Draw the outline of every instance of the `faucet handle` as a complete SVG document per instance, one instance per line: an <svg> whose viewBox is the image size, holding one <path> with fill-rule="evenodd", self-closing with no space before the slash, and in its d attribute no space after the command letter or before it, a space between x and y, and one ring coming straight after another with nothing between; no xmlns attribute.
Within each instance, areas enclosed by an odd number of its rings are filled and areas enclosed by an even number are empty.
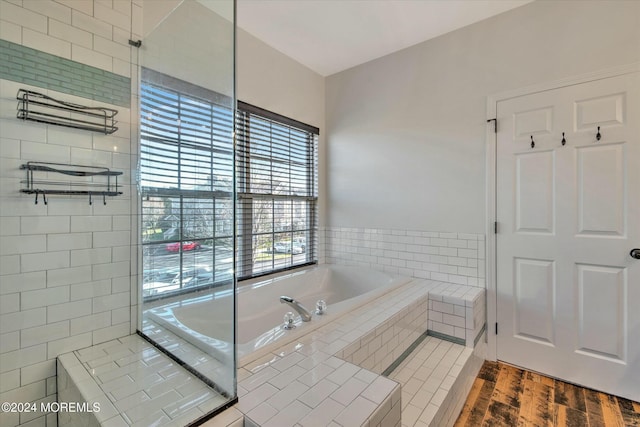
<svg viewBox="0 0 640 427"><path fill-rule="evenodd" d="M290 311L285 314L283 319L284 323L283 328L288 330L296 328L296 327L294 323L294 313Z"/></svg>
<svg viewBox="0 0 640 427"><path fill-rule="evenodd" d="M326 311L327 309L327 305L325 301L321 299L316 302L316 309L315 313L319 315L323 315Z"/></svg>

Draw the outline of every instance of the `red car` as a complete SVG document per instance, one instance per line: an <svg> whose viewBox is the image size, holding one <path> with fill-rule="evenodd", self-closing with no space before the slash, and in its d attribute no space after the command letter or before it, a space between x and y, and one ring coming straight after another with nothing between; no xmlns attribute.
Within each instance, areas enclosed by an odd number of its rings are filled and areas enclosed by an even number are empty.
<svg viewBox="0 0 640 427"><path fill-rule="evenodd" d="M182 242L182 251L188 251L197 250L201 248L201 244L198 242L194 242L188 241L186 242ZM165 249L169 252L179 252L180 248L180 243L178 242L174 242L176 243L170 243L166 244Z"/></svg>

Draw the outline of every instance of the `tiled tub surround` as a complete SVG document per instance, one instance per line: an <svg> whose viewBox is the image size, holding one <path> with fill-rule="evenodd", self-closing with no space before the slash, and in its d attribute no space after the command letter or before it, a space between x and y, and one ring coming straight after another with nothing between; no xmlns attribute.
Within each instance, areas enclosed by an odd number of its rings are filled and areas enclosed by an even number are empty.
<svg viewBox="0 0 640 427"><path fill-rule="evenodd" d="M412 281L374 301L361 307L318 329L279 348L271 353L241 367L238 377L239 410L246 414L248 419L256 425L269 427L301 425L376 426L400 426L400 387L397 383L339 357L343 349L365 346L368 350L368 343L382 341L382 333L391 325L396 325L396 332L407 336L419 328L415 323L401 323L407 316L407 306L422 306L424 310L422 321L426 321L426 310L429 286L422 281ZM408 347L412 342L406 339L404 344Z"/></svg>
<svg viewBox="0 0 640 427"><path fill-rule="evenodd" d="M409 282L410 278L390 275L380 271L336 265L321 265L279 275L272 278L243 282L237 293L237 316L236 353L240 364L250 361L274 348L279 346L278 339L294 340L294 336L301 336L337 318L347 311L373 300L394 288ZM186 340L222 361L229 360L233 349L230 343L233 339L226 330L217 326L224 323L231 314L228 307L232 306L231 295L226 288L215 288L209 293L198 292L192 297L158 301L156 306L145 311L142 330L148 337L160 326L167 331L173 331L177 338ZM292 296L313 313L317 301L321 299L327 303L329 308L325 314L320 316L314 313L312 322L302 322L296 314L295 330L282 330L283 314L294 309L278 302L281 295Z"/></svg>
<svg viewBox="0 0 640 427"><path fill-rule="evenodd" d="M332 331L326 327L340 327L341 323L331 322L298 341L293 341L298 348L288 355L285 347L250 363L239 371L248 378L239 380L239 394L246 395L236 407L249 416L247 423L254 419L262 426L265 417L275 415L269 425L279 426L293 425L300 422L306 425L328 425L332 419L326 419L326 415L334 416L346 426L358 425L371 421L376 425L400 425L400 387L394 382L325 353L330 348L316 337L328 339L337 334L344 335L339 329ZM60 356L60 372L65 371L60 392L61 398L76 401L101 402L104 412L83 414L70 425L132 425L148 423L155 419L169 420L169 412L159 410L166 405L164 394L171 393L176 384L167 384L172 378L159 382L158 377L164 378L165 365L174 363L136 335ZM397 311L399 305L405 306L419 296L424 312L422 328L426 323L427 287L413 284L412 289L385 301L375 300L370 307L372 314L382 311L381 306L388 306L384 315ZM354 321L353 328L358 333L350 335L356 338L380 321L374 316L366 316L367 323L362 323L363 317L353 318L349 315L337 320ZM349 405L330 406L330 402L321 402L323 392L337 390L344 383L341 400L348 399ZM281 407L272 399L261 406L267 395L265 389L277 389L276 385L283 388L278 397L291 400ZM306 390L298 389L296 395L286 396L293 389L283 390L288 376ZM280 372L284 375L268 377L270 384L258 384L259 379L270 372ZM199 415L197 409L185 405L195 420ZM359 396L352 396L353 386L360 384L367 385L361 389L357 386ZM260 412L275 407L283 410L278 414ZM319 362L327 378L317 378ZM176 419L184 422L183 413L175 413ZM155 416L140 420L141 413ZM321 345L323 350L315 354L314 349ZM168 334L168 339L177 339L173 334ZM295 408L288 408L288 403L294 403ZM262 363L262 358L274 363ZM218 423L219 416L210 421ZM309 345L298 345L307 341ZM306 375L302 375L301 369L306 371ZM133 408L130 402L137 402Z"/></svg>
<svg viewBox="0 0 640 427"><path fill-rule="evenodd" d="M247 416L246 425L282 426L291 425L393 426L400 425L401 388L396 383L352 362L356 356L377 372L381 372L389 358L382 353L381 348L394 348L399 355L424 331L428 313L427 309L430 293L456 294L469 287L424 280L413 280L376 300L324 325L308 334L288 342L268 354L246 363L238 371L238 392L240 399L236 408ZM116 372L128 375L128 371L142 368L151 378L164 377L161 371L154 372L153 367L163 364L151 362L157 357L166 358L135 335L61 357L61 363L83 368L85 380L92 377L87 368L115 386L130 387L130 380L111 377ZM448 397L447 404L463 404L469 389L452 387L450 383L459 369L451 366L439 387L455 395L454 403ZM147 400L150 395L144 390L136 390L130 399L137 399L142 408L156 405ZM227 426L221 421L232 416L233 410L228 410L205 425ZM156 396L169 392L176 387L161 387L172 378L167 378L163 383L155 384ZM105 397L117 408L118 402L110 385ZM103 368L82 365L80 358L96 358L100 361L84 363L100 364ZM441 407L440 394L424 404ZM470 358L465 356L456 362L464 367ZM144 359L128 354L135 351L143 351ZM470 382L461 379L463 385L472 384L473 372ZM112 424L122 416L114 414ZM474 370L469 368L460 372L466 373ZM441 411L450 412L449 405ZM166 412L155 416L170 416ZM343 356L352 361L345 361L339 357ZM181 379L190 375L183 372ZM90 389L96 390L96 381Z"/></svg>
<svg viewBox="0 0 640 427"><path fill-rule="evenodd" d="M427 317L428 300L430 292L458 293L470 287L423 280L413 281L301 338L284 345L277 350L240 368L238 392L240 400L237 406L253 423L264 426L307 425L356 426L392 426L400 424L400 410L395 408L395 383L370 370L381 372L385 369L389 350L395 355L403 353L413 341L410 337L417 337L425 331L425 324L419 331L416 326ZM459 362L460 369L450 367L442 379L446 396L451 390L444 409L440 412L442 392L426 403L437 407L434 417L439 413L438 420L450 419L455 408L461 408L481 362L466 367L474 350L468 348ZM470 303L481 301L484 290L478 289L471 293ZM470 379L455 380L457 373L470 375ZM380 408L389 408L380 424ZM355 363L367 363L368 369ZM451 377L456 385L450 384Z"/></svg>
<svg viewBox="0 0 640 427"><path fill-rule="evenodd" d="M325 262L346 265L353 265L380 270L394 274L484 288L485 284L485 235L450 232L440 232L394 229L383 229L328 227L324 229L324 238L321 245L325 250Z"/></svg>

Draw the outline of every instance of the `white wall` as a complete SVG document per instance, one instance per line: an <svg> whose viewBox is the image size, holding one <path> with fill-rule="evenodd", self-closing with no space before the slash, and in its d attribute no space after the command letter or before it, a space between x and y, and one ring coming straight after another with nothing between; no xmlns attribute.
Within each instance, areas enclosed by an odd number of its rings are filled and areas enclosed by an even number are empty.
<svg viewBox="0 0 640 427"><path fill-rule="evenodd" d="M237 46L237 81L238 99L243 101L294 119L322 129L324 122L324 78L313 71L271 47L245 31L239 28ZM242 26L242 15L238 19L238 25Z"/></svg>
<svg viewBox="0 0 640 427"><path fill-rule="evenodd" d="M203 4L225 6L233 16L233 4L229 2L206 2L166 0L157 3L153 0L145 0L146 7L144 17L145 35L140 52L140 65L230 97L233 93L233 24ZM168 14L168 16L159 15L157 8Z"/></svg>
<svg viewBox="0 0 640 427"><path fill-rule="evenodd" d="M135 212L135 186L131 184L131 164L135 165L136 145L131 143L131 112L129 108L107 104L5 80L0 81L0 402L48 402L56 400L56 355L121 337L135 331L137 307L136 283L131 273L137 266L131 255L137 227L131 222L131 211ZM131 49L127 41L141 23L131 15L141 17L141 7L135 0L117 0L113 2L29 0L19 1L0 0L0 38L128 77L131 77ZM50 196L46 206L41 200L36 206L33 196L19 193L25 173L17 168L26 161L45 161L109 167L125 173L118 181L124 184L124 195L108 199L106 207L99 199L90 206L86 197ZM56 98L84 105L98 105L118 109L118 132L108 135L16 120L16 94L19 87L46 93ZM37 413L0 413L0 426L56 426L56 414Z"/></svg>
<svg viewBox="0 0 640 427"><path fill-rule="evenodd" d="M634 62L640 60L640 2L624 1L599 2L537 1L522 7L329 77L326 84L328 224L333 227L349 227L485 233L485 161L486 97L497 92Z"/></svg>

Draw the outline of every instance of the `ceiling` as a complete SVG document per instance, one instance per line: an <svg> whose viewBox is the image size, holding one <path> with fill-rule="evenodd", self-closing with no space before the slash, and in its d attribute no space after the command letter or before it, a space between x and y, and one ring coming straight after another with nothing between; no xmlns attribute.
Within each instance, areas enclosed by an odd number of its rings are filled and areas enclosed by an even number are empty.
<svg viewBox="0 0 640 427"><path fill-rule="evenodd" d="M523 5L533 0L237 0L237 22L238 26L274 48L308 67L324 77L369 61Z"/></svg>

